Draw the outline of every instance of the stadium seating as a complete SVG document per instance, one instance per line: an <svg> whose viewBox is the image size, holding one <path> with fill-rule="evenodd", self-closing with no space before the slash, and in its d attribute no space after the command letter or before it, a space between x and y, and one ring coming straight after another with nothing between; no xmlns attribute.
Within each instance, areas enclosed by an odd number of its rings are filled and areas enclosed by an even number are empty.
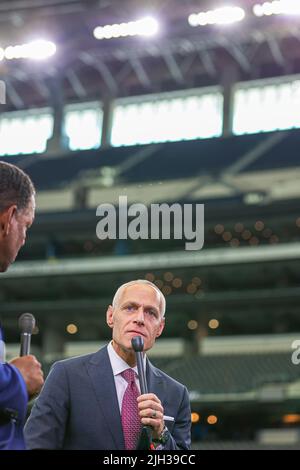
<svg viewBox="0 0 300 470"><path fill-rule="evenodd" d="M300 367L296 367L292 362L290 353L264 353L262 354L230 354L222 355L194 356L190 358L181 358L169 360L156 358L153 360L154 364L161 368L177 380L185 384L190 391L195 391L202 395L208 394L227 393L244 393L259 388L268 383L286 383L300 379Z"/></svg>
<svg viewBox="0 0 300 470"><path fill-rule="evenodd" d="M163 144L156 144L153 151L147 158L143 158L119 172L119 181L129 183L152 182L186 178L203 175L217 176L223 171L266 139L271 134L265 133L221 138L176 142L170 142ZM38 190L54 189L64 187L71 184L89 173L100 176L102 168L110 166L116 169L122 164L142 150L146 146L130 146L68 153L64 155L54 157L43 155L1 157L2 160L18 164L27 171L32 178ZM293 131L254 162L249 164L243 171L252 171L288 167L300 165L297 150L300 139L300 131ZM290 151L286 152L287 147Z"/></svg>
<svg viewBox="0 0 300 470"><path fill-rule="evenodd" d="M248 166L247 171L255 171L272 170L299 166L299 154L300 134L299 130L293 130L288 133L277 145L273 147L269 150L264 153L263 157L257 160Z"/></svg>

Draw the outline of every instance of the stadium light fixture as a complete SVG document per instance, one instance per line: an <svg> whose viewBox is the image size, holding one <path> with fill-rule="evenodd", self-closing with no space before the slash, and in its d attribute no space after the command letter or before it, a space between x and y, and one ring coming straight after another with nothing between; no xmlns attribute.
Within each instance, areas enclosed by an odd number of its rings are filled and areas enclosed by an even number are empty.
<svg viewBox="0 0 300 470"><path fill-rule="evenodd" d="M260 17L264 16L279 15L300 15L300 2L296 0L275 0L277 1L265 2L261 4L255 4L253 7L253 11L254 15Z"/></svg>
<svg viewBox="0 0 300 470"><path fill-rule="evenodd" d="M55 54L56 50L56 46L53 42L45 40L38 40L22 45L8 46L5 48L0 48L0 61L4 59L10 60L19 59L26 59L43 60L48 58Z"/></svg>
<svg viewBox="0 0 300 470"><path fill-rule="evenodd" d="M215 24L224 25L230 24L241 21L245 18L245 11L243 8L236 6L228 6L220 8L213 10L211 10L204 12L190 14L188 18L189 25L193 27L211 25Z"/></svg>
<svg viewBox="0 0 300 470"><path fill-rule="evenodd" d="M139 20L126 23L108 25L102 26L98 26L94 29L93 34L95 38L99 40L117 38L129 36L151 36L155 35L158 31L159 27L157 20L152 17L146 17Z"/></svg>

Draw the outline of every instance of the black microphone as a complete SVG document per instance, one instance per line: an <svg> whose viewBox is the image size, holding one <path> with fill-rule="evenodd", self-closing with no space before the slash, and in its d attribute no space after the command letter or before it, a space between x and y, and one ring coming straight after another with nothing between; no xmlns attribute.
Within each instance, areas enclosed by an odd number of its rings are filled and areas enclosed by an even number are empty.
<svg viewBox="0 0 300 470"><path fill-rule="evenodd" d="M19 321L19 327L21 331L20 357L21 356L25 356L30 354L30 349L31 335L35 326L35 319L33 315L29 313L25 313L20 316Z"/></svg>
<svg viewBox="0 0 300 470"><path fill-rule="evenodd" d="M135 352L139 377L140 386L142 394L147 394L148 390L144 366L143 357L144 342L142 336L133 337L131 341L132 347ZM152 443L152 428L149 426L143 425L136 450L150 450Z"/></svg>
<svg viewBox="0 0 300 470"><path fill-rule="evenodd" d="M142 337L140 336L136 336L132 338L131 343L136 355L138 372L141 391L142 394L146 394L148 393L148 389L146 379L144 367L143 356L144 342Z"/></svg>

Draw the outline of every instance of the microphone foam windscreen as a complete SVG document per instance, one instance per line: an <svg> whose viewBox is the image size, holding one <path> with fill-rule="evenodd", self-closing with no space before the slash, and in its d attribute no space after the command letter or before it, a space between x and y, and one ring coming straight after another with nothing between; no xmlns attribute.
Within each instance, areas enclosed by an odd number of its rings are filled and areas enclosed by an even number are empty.
<svg viewBox="0 0 300 470"><path fill-rule="evenodd" d="M136 336L132 338L131 343L133 348L135 352L142 352L144 348L144 342L142 337L140 336Z"/></svg>
<svg viewBox="0 0 300 470"><path fill-rule="evenodd" d="M35 326L35 319L33 315L29 313L25 313L21 315L19 319L19 327L22 333L25 333L32 334L33 330Z"/></svg>

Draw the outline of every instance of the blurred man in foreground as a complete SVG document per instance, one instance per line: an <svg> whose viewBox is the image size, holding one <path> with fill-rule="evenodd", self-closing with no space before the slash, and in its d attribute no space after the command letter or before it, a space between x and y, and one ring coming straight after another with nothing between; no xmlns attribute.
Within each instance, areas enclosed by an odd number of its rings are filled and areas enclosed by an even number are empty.
<svg viewBox="0 0 300 470"><path fill-rule="evenodd" d="M0 450L13 450L24 449L23 427L25 419L28 398L39 392L43 384L43 376L40 363L32 355L15 358L9 363L4 363L4 344L2 338L2 332L0 327ZM35 210L35 190L30 178L21 170L15 166L0 161L0 273L5 272L14 261L20 249L25 244L26 232L33 222Z"/></svg>
<svg viewBox="0 0 300 470"><path fill-rule="evenodd" d="M141 336L144 341L144 351L150 350L163 331L165 324L165 297L155 285L145 280L136 280L123 285L117 290L112 303L108 308L106 316L107 324L112 330L112 340L107 346L95 353L58 362L52 368L39 398L37 399L25 428L25 438L29 449L88 449L131 450L136 448L142 425L149 425L152 430L153 443L156 448L170 450L190 448L190 408L187 388L152 365L144 354L144 361L149 393L141 396L139 385L135 354L131 345L131 339L135 336Z"/></svg>

